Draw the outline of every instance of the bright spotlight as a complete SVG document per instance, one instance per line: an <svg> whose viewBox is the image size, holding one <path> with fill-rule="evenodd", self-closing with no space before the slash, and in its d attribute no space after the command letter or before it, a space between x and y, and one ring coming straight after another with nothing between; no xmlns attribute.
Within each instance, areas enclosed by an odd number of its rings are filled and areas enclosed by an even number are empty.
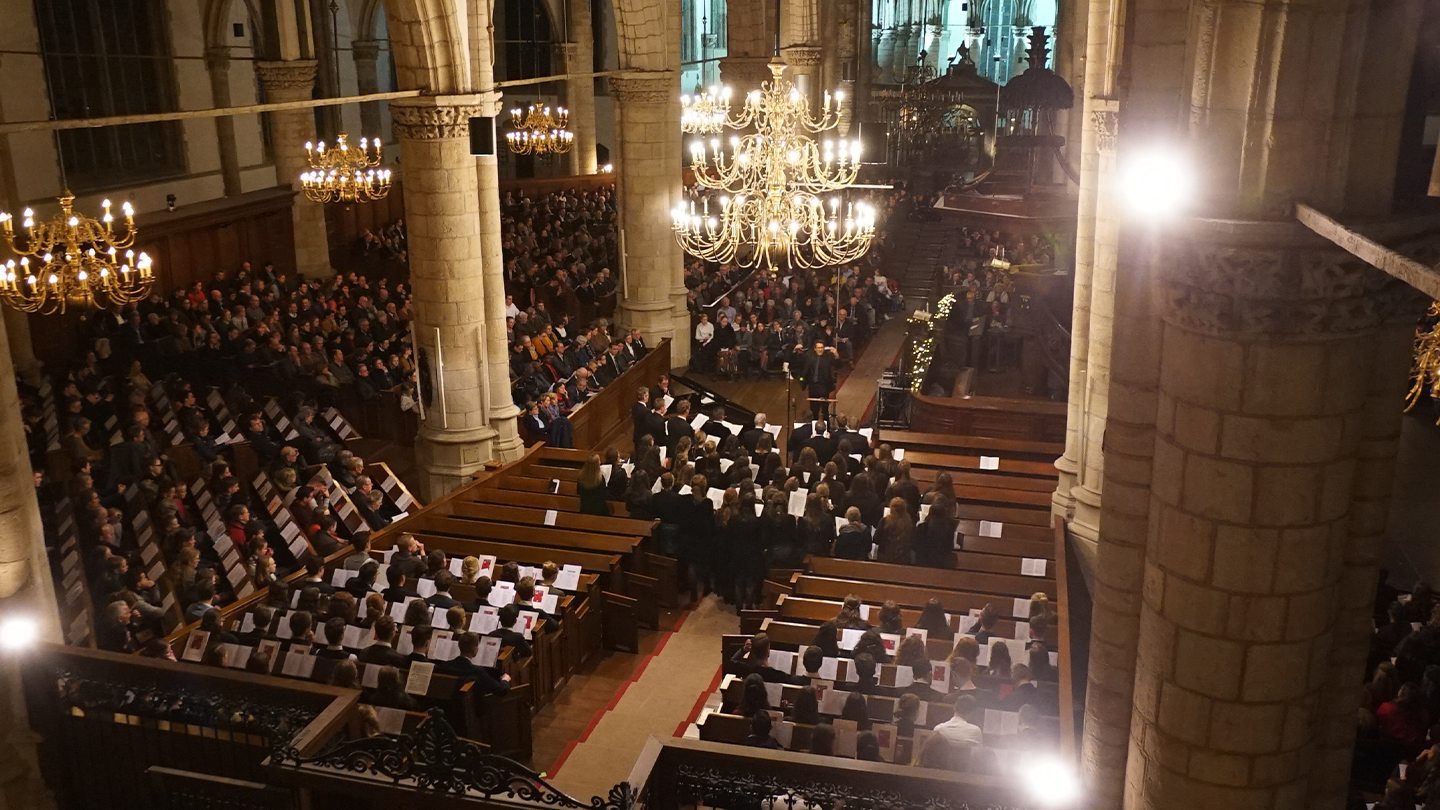
<svg viewBox="0 0 1440 810"><path fill-rule="evenodd" d="M1066 807L1075 804L1080 797L1081 789L1078 779L1073 767L1057 757L1043 757L1031 763L1024 773L1028 790L1037 803L1045 807Z"/></svg>
<svg viewBox="0 0 1440 810"><path fill-rule="evenodd" d="M1192 166L1187 155L1177 150L1159 147L1153 147L1125 159L1121 180L1121 191L1129 208L1136 214L1147 219L1158 220L1173 216L1188 205L1194 194L1195 182Z"/></svg>
<svg viewBox="0 0 1440 810"><path fill-rule="evenodd" d="M19 650L30 646L37 639L39 630L37 623L29 617L13 617L0 622L0 647L10 650Z"/></svg>

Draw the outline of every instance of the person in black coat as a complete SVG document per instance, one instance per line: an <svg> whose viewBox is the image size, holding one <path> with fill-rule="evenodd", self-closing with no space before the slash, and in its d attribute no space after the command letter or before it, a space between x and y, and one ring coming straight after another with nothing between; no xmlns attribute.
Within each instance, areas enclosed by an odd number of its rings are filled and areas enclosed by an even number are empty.
<svg viewBox="0 0 1440 810"><path fill-rule="evenodd" d="M396 632L396 627L393 617L383 616L376 620L373 630L376 641L361 651L358 657L359 664L379 664L383 666L403 667L408 664L407 659L392 647Z"/></svg>
<svg viewBox="0 0 1440 810"><path fill-rule="evenodd" d="M695 475L690 482L691 492L680 499L676 509L679 534L679 568L686 575L690 584L692 601L697 601L703 595L710 593L713 588L712 555L716 529L716 522L713 503L705 495L708 485L704 476Z"/></svg>
<svg viewBox="0 0 1440 810"><path fill-rule="evenodd" d="M730 515L722 533L725 547L729 553L731 566L730 577L733 584L733 601L738 609L748 609L758 606L764 578L767 571L765 557L766 538L761 529L760 520L755 514L754 488L742 492L736 504L734 513Z"/></svg>
<svg viewBox="0 0 1440 810"><path fill-rule="evenodd" d="M690 426L690 405L688 400L682 400L676 404L676 414L666 419L666 433L665 444L669 452L673 454L676 445L681 437L692 436L694 432Z"/></svg>
<svg viewBox="0 0 1440 810"><path fill-rule="evenodd" d="M649 418L651 411L649 404L649 391L647 387L642 386L638 388L636 401L632 405L630 411L632 426L632 443L638 445L641 436L648 434L654 436L652 430L653 424Z"/></svg>
<svg viewBox="0 0 1440 810"><path fill-rule="evenodd" d="M859 509L853 506L846 511L847 525L841 528L837 535L834 548L834 556L838 558L857 560L868 560L872 544L872 530L861 522L861 514Z"/></svg>
<svg viewBox="0 0 1440 810"><path fill-rule="evenodd" d="M799 377L805 385L812 412L816 420L828 419L830 404L827 400L833 398L835 393L835 381L834 364L836 359L835 350L831 348L827 349L823 341L815 340L813 346L813 352L805 355L800 364L800 372ZM796 346L797 352L803 351L803 346Z"/></svg>
<svg viewBox="0 0 1440 810"><path fill-rule="evenodd" d="M514 629L519 617L519 609L516 605L512 604L500 608L498 615L499 624L497 629L487 635L500 638L502 643L502 647L514 647L517 658L529 658L532 654L532 648L529 641L525 639L523 633Z"/></svg>
<svg viewBox="0 0 1440 810"><path fill-rule="evenodd" d="M437 671L456 677L462 683L473 681L481 694L503 695L510 690L511 680L509 674L503 674L497 679L491 669L478 665L471 660L479 653L480 637L474 633L466 632L460 634L457 640L460 652L458 656L437 666Z"/></svg>

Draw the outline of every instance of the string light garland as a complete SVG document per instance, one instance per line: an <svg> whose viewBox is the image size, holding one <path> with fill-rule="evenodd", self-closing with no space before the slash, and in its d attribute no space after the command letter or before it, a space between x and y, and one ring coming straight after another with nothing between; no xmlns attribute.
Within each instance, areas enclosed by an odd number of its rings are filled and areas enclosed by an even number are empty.
<svg viewBox="0 0 1440 810"><path fill-rule="evenodd" d="M133 221L134 210L128 201L121 204L126 226L122 233L115 232L110 200L103 200L104 215L98 220L74 212L74 196L67 191L59 200L60 212L48 222L36 222L32 208L23 210L22 233L16 234L11 214L0 212L0 226L7 244L20 260L10 259L0 269L0 300L17 311L40 314L64 313L71 306L87 308L129 304L145 298L153 282L152 261L143 251L137 255L131 248L138 233Z"/></svg>
<svg viewBox="0 0 1440 810"><path fill-rule="evenodd" d="M820 268L855 261L867 251L875 234L875 211L867 202L850 200L843 192L855 183L860 167L860 140L827 140L820 144L811 136L838 127L841 95L826 93L820 116L814 119L802 94L782 75L786 65L777 58L769 64L773 79L747 95L739 117L729 116L728 89L682 98L682 127L712 135L717 121L735 132L724 144L718 135L693 141L689 149L696 186L686 202L672 212L674 232L684 251L705 261L771 269L782 267Z"/></svg>
<svg viewBox="0 0 1440 810"><path fill-rule="evenodd" d="M314 202L327 203L334 202L363 203L381 199L387 196L391 185L391 170L379 169L383 156L383 147L380 138L368 139L362 137L358 149L351 148L344 133L340 133L333 148L328 148L323 140L316 146L308 141L305 146L311 171L302 173L300 180L306 197Z"/></svg>

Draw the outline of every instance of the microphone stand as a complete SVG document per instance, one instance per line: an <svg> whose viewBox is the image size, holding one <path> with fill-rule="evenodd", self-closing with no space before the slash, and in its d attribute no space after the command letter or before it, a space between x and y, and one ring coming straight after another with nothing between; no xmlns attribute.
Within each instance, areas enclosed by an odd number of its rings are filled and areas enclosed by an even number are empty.
<svg viewBox="0 0 1440 810"><path fill-rule="evenodd" d="M787 440L782 455L786 458L787 468L790 463L788 447L789 433L794 431L793 422L793 407L792 376L790 367L790 363L787 361L783 363L783 371L785 375L786 381L787 415L786 422Z"/></svg>

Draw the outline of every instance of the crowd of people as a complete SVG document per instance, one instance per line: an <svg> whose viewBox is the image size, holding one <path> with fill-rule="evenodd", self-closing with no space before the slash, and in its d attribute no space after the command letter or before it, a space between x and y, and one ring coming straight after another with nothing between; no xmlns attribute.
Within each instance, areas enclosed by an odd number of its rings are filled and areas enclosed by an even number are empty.
<svg viewBox="0 0 1440 810"><path fill-rule="evenodd" d="M899 737L920 740L915 733L921 703L951 703L953 717L936 725L926 741L912 750L910 764L980 773L998 771L993 751L984 748L983 713L986 708L1019 713L1017 739L1028 750L1054 749L1056 740L1041 718L1058 714L1058 672L1050 657L1058 651L1058 615L1046 596L1037 593L1030 599L1029 639L1025 644L1025 661L1014 660L1010 645L995 635L996 611L988 604L972 627L957 635L938 599L931 599L908 629L899 606L891 600L875 612L873 624L865 618L860 598L847 595L836 616L818 626L814 641L800 652L794 675L773 668L768 634L758 633L733 655L726 670L745 679L738 702L727 710L752 719L752 733L742 744L771 748L781 747L771 735L772 716L778 710L788 722L812 726L810 753L835 755L835 723L820 711L820 690L831 686L847 693L837 719L855 723L857 759L883 761L872 725L879 724L866 698L877 697L896 699L893 724ZM842 684L821 675L826 659L847 659L857 677ZM878 668L886 663L908 668L912 681L903 687L881 685ZM780 683L802 687L794 699L773 706L765 684ZM943 641L952 649L941 672L930 659L926 639ZM847 630L859 635L848 650L840 641ZM901 637L892 648L887 646L886 635ZM925 636L906 632L911 629L925 630Z"/></svg>
<svg viewBox="0 0 1440 810"><path fill-rule="evenodd" d="M1427 583L1420 582L1407 594L1387 583L1387 573L1382 570L1375 603L1375 621L1360 710L1354 781L1385 786L1385 797L1375 806L1387 810L1420 806L1440 795L1440 771L1435 767L1440 751L1440 600Z"/></svg>
<svg viewBox="0 0 1440 810"><path fill-rule="evenodd" d="M954 485L949 474L941 471L933 485L923 488L910 475L910 465L845 414L819 419L791 431L788 448L791 464L784 464L775 440L780 430L759 413L753 425L727 427L718 404L710 414L692 412L690 400L670 400L666 380L653 389L639 389L632 410L635 448L627 467L613 448L583 466L577 486L583 511L609 515L607 498L624 502L629 517L660 521L659 548L676 559L693 599L712 591L741 609L758 606L761 584L769 567L797 568L809 554L946 568L952 565L957 523Z"/></svg>
<svg viewBox="0 0 1440 810"><path fill-rule="evenodd" d="M808 352L814 340L833 350L841 362L852 362L883 321L904 308L897 282L880 272L888 249L885 233L886 213L899 208L908 200L908 191L898 187L872 201L877 210L878 232L869 250L857 261L834 267L789 269L775 273L749 270L730 264L714 264L687 257L685 271L688 304L693 323L692 366L697 370L729 376L765 377L782 372L785 364Z"/></svg>

